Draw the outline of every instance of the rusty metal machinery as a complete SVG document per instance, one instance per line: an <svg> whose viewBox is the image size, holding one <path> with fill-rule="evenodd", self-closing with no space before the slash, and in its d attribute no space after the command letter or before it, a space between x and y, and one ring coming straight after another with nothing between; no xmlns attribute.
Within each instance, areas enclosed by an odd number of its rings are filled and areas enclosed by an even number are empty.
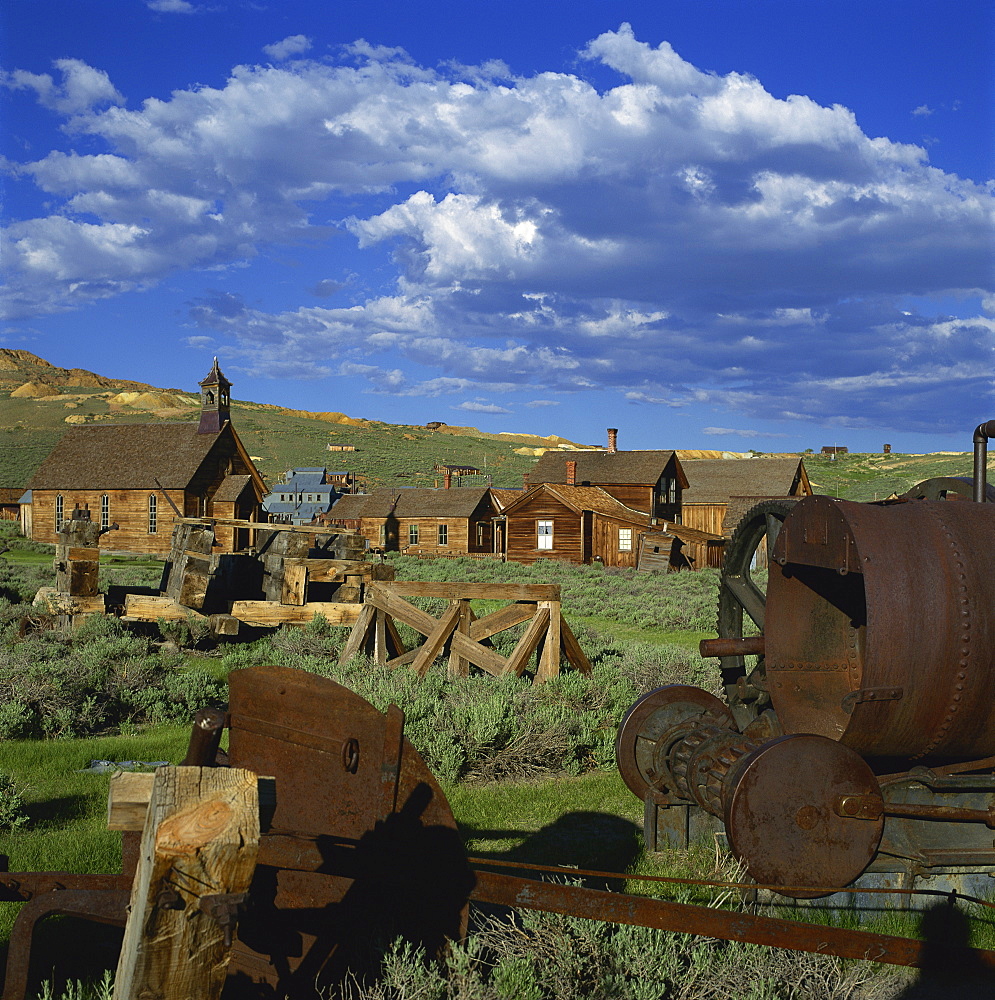
<svg viewBox="0 0 995 1000"><path fill-rule="evenodd" d="M273 665L231 672L228 712L209 710L198 713L184 765L230 764L273 778L274 797L261 812L261 833L255 877L247 894L216 898L210 915L223 925L233 948L223 998L314 997L316 987L331 986L347 967L360 972L377 961L376 948L400 935L435 952L464 932L470 902L531 909L908 966L921 965L927 952L922 941L700 905L563 883L587 877L626 879L624 874L550 868L557 881L521 877L521 872L541 866L467 857L445 795L403 733L404 714L394 706L384 713L329 679ZM821 762L822 742L845 749L821 736L762 743L735 731L732 713L717 699L691 688L682 695L649 700L641 723L640 762L650 781L665 772L685 793L713 809L719 801L734 812L770 799L763 784L776 771L762 765L774 754L790 768L807 768L812 747ZM125 924L139 834L126 834L123 872L113 875L6 871L0 858L0 899L24 903L12 933L3 994L4 1000L26 1000L32 940L37 923L46 916L65 913L103 923ZM829 796L867 795L868 788L845 769L826 778ZM660 757L645 753L660 735L675 727L681 731ZM973 958L995 973L995 952L976 951ZM224 728L229 732L227 757L218 750ZM736 777L744 761L764 762ZM158 906L175 908L179 900L163 898ZM51 974L53 956L46 955L43 969ZM734 883L701 883L736 890ZM853 820L873 829L876 821ZM680 880L657 877L661 885Z"/></svg>
<svg viewBox="0 0 995 1000"><path fill-rule="evenodd" d="M849 886L943 884L954 889L991 884L995 866L995 527L995 491L982 482L950 478L928 481L893 501L857 503L822 497L766 501L749 512L733 538L720 600L719 639L702 642L702 655L720 657L725 702L696 688L668 687L651 692L634 705L619 728L617 747L618 766L629 788L645 802L647 846L684 845L700 832L724 830L730 847L757 882L779 887L787 897L821 896ZM752 575L750 556L765 538L769 570L765 592ZM995 420L975 431L976 469L985 469L984 443L995 431ZM759 634L743 634L751 620Z"/></svg>

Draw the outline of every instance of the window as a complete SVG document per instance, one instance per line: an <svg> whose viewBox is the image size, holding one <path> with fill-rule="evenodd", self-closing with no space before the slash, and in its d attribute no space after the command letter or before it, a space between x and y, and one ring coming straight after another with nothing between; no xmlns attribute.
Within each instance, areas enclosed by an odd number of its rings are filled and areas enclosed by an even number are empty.
<svg viewBox="0 0 995 1000"><path fill-rule="evenodd" d="M411 545L417 545L419 541L419 526L416 524L411 524L408 529L409 543Z"/></svg>
<svg viewBox="0 0 995 1000"><path fill-rule="evenodd" d="M661 483L661 491L658 498L660 504L675 504L677 501L677 483L675 479L671 478L664 478Z"/></svg>
<svg viewBox="0 0 995 1000"><path fill-rule="evenodd" d="M618 550L621 552L632 552L632 528L618 528Z"/></svg>
<svg viewBox="0 0 995 1000"><path fill-rule="evenodd" d="M485 543L486 535L486 522L478 522L476 526L477 538L477 546L482 548Z"/></svg>
<svg viewBox="0 0 995 1000"><path fill-rule="evenodd" d="M539 520L537 523L537 549L544 550L552 550L553 546L553 520Z"/></svg>
<svg viewBox="0 0 995 1000"><path fill-rule="evenodd" d="M100 517L101 523L101 529L108 529L110 524L109 507L109 495L101 495L101 513Z"/></svg>
<svg viewBox="0 0 995 1000"><path fill-rule="evenodd" d="M387 530L385 524L381 524L379 528L379 544L381 547L386 545L386 534Z"/></svg>
<svg viewBox="0 0 995 1000"><path fill-rule="evenodd" d="M148 534L154 534L157 532L157 496L153 494L148 497Z"/></svg>
<svg viewBox="0 0 995 1000"><path fill-rule="evenodd" d="M62 495L57 495L55 502L55 525L56 531L60 530L63 522L64 512L64 499Z"/></svg>
<svg viewBox="0 0 995 1000"><path fill-rule="evenodd" d="M448 524L440 524L438 527L438 545L443 546L448 544Z"/></svg>

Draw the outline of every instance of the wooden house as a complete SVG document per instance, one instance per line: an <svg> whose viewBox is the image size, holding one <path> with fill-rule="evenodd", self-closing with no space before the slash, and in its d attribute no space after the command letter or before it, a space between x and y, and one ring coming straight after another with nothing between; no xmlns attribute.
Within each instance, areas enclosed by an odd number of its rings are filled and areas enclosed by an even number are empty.
<svg viewBox="0 0 995 1000"><path fill-rule="evenodd" d="M25 491L22 487L0 487L0 520L20 521L20 500Z"/></svg>
<svg viewBox="0 0 995 1000"><path fill-rule="evenodd" d="M599 487L624 506L656 518L681 522L682 491L688 486L685 472L675 451L658 450L617 451L617 431L609 428L609 446L607 450L570 452L550 451L542 455L528 476L528 485L557 484Z"/></svg>
<svg viewBox="0 0 995 1000"><path fill-rule="evenodd" d="M532 487L505 507L502 514L505 556L507 560L528 563L541 559L552 559L575 563L603 562L607 566L636 566L640 535L651 529L651 517L646 513L627 507L600 487L544 483Z"/></svg>
<svg viewBox="0 0 995 1000"><path fill-rule="evenodd" d="M356 528L364 535L371 547L417 555L442 556L473 554L494 554L493 518L498 511L487 487L467 487L437 490L420 488L398 489L380 489L369 495L341 497L328 514L334 523Z"/></svg>
<svg viewBox="0 0 995 1000"><path fill-rule="evenodd" d="M746 459L710 459L686 460L684 466L689 482L683 496L683 525L717 536L730 537L735 525L748 508L767 498L811 495L813 491L802 459L795 457L758 457ZM699 567L722 564L704 547L692 542L687 547L688 554Z"/></svg>
<svg viewBox="0 0 995 1000"><path fill-rule="evenodd" d="M262 478L247 454L230 421L230 385L215 361L213 369L201 383L201 421L108 425L81 425L70 428L37 470L29 485L31 492L31 538L55 544L58 528L75 508L88 508L92 519L103 528L118 527L105 545L112 549L166 556L169 552L174 516L258 519L261 499L266 491ZM249 544L248 530L219 525L215 533L220 551L235 551Z"/></svg>

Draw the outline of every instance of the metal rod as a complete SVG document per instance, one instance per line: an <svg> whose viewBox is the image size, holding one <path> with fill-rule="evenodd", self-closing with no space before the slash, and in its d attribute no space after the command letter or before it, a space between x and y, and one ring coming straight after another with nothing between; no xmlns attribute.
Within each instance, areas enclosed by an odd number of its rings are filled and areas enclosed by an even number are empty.
<svg viewBox="0 0 995 1000"><path fill-rule="evenodd" d="M719 657L733 655L765 655L765 637L760 635L741 638L720 638L700 640L699 650L701 657Z"/></svg>
<svg viewBox="0 0 995 1000"><path fill-rule="evenodd" d="M988 439L995 436L995 420L990 420L985 423L980 424L975 430L973 438L974 445L973 498L974 502L987 502L987 443Z"/></svg>

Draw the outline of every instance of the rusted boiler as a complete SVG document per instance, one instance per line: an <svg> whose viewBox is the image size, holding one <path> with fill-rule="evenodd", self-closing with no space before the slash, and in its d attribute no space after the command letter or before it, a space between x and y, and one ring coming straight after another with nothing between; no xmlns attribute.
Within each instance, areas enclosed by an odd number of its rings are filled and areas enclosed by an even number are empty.
<svg viewBox="0 0 995 1000"><path fill-rule="evenodd" d="M995 420L975 432L975 479L930 481L897 500L866 504L815 496L782 506L768 501L749 514L740 529L748 549L764 536L771 556L765 594L745 565L725 567L719 639L702 642L702 654L721 657L725 699L696 688L672 685L647 694L630 709L619 730L618 764L628 787L645 800L648 847L683 846L698 833L723 827L730 847L756 881L795 897L821 896L849 886L911 888L926 879L931 887L990 891L995 865L995 507L984 477L987 439L995 433ZM757 624L759 635L743 635L743 612Z"/></svg>

